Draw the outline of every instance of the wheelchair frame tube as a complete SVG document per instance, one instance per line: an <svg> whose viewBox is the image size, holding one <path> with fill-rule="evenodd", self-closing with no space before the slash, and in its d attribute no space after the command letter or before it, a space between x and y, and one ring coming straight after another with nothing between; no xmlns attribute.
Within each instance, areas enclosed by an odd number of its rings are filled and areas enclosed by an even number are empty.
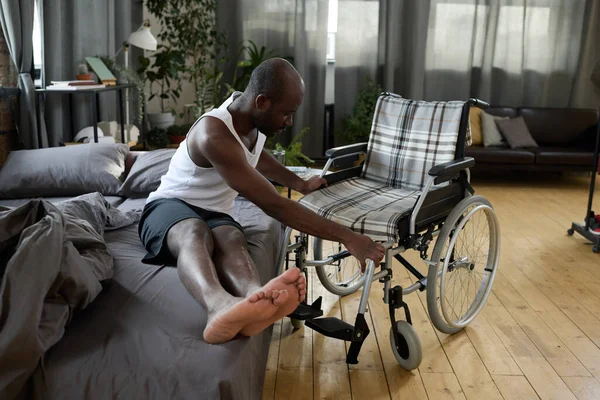
<svg viewBox="0 0 600 400"><path fill-rule="evenodd" d="M372 282L374 277L374 273L375 265L373 261L369 260L367 264L365 280L365 284L363 286L363 292L360 301L358 311L359 314L363 314L365 313ZM381 271L384 272L387 274L387 271Z"/></svg>
<svg viewBox="0 0 600 400"><path fill-rule="evenodd" d="M325 176L326 173L333 163L334 160L338 158L336 157L334 158L329 158L324 166L320 175L321 178Z"/></svg>
<svg viewBox="0 0 600 400"><path fill-rule="evenodd" d="M428 176L425 186L411 214L409 231L410 235L415 235L415 229L417 215L434 181L435 177Z"/></svg>

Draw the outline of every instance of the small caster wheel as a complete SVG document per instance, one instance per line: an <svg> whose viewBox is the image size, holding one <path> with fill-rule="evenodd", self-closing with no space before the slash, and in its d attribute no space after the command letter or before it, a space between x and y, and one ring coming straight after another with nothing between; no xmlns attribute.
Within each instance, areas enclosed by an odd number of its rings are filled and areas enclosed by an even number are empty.
<svg viewBox="0 0 600 400"><path fill-rule="evenodd" d="M294 329L300 329L304 324L305 323L301 320L299 320L291 318L291 323Z"/></svg>
<svg viewBox="0 0 600 400"><path fill-rule="evenodd" d="M414 370L420 366L422 359L422 350L420 341L414 328L406 321L397 321L396 324L398 332L398 335L394 335L394 330L390 327L390 341L393 353L399 365L406 370Z"/></svg>
<svg viewBox="0 0 600 400"><path fill-rule="evenodd" d="M598 254L599 252L600 254L600 246L598 245L594 245L592 249L594 253Z"/></svg>
<svg viewBox="0 0 600 400"><path fill-rule="evenodd" d="M569 236L572 236L574 234L574 230L571 228L570 230L569 228L567 232Z"/></svg>

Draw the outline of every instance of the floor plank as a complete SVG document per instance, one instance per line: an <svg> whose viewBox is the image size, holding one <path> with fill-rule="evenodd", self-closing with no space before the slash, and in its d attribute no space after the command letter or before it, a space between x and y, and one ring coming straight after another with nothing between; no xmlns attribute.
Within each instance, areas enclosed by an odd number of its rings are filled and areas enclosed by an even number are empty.
<svg viewBox="0 0 600 400"><path fill-rule="evenodd" d="M595 400L600 399L600 383L597 379L591 378L585 378L571 377L569 378L564 378L565 382L575 395L578 400Z"/></svg>
<svg viewBox="0 0 600 400"><path fill-rule="evenodd" d="M422 376L425 387L430 400L455 400L466 399L464 394L456 377L453 373L423 373Z"/></svg>
<svg viewBox="0 0 600 400"><path fill-rule="evenodd" d="M539 399L539 397L527 379L523 376L494 375L493 378L496 384L500 390L505 400L528 400Z"/></svg>

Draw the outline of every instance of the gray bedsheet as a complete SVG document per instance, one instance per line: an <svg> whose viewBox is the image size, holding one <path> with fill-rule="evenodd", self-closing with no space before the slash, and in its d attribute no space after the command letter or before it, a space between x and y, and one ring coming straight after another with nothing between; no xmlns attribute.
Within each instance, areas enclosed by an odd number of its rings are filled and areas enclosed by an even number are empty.
<svg viewBox="0 0 600 400"><path fill-rule="evenodd" d="M103 238L107 228L122 228L138 222L137 214L131 218L110 205L98 192L55 204L39 199L31 200L18 207L0 207L0 398L11 399L26 395L26 384L30 376L39 366L46 352L63 337L64 330L76 311L85 309L102 290L101 282L113 276L113 259Z"/></svg>
<svg viewBox="0 0 600 400"><path fill-rule="evenodd" d="M38 368L31 382L32 398L47 399L260 399L262 390L271 334L271 328L254 337L236 339L223 345L208 345L201 338L206 322L206 314L182 285L173 266L155 266L142 264L140 260L145 252L139 240L137 224L104 234L109 250L115 259L114 277L103 284L103 290L88 308L77 314L69 326L62 340L47 353L42 368ZM246 200L237 198L235 218L244 226L249 242L250 253L258 268L263 284L275 276L282 251L283 226ZM134 201L118 208L134 209L138 206ZM143 198L135 201L143 206Z"/></svg>
<svg viewBox="0 0 600 400"><path fill-rule="evenodd" d="M16 207L24 204L33 198L21 198L19 199L0 199L0 206L11 207ZM103 196L112 206L117 207L127 199L117 196ZM71 199L73 197L44 197L43 199L51 203L56 203Z"/></svg>

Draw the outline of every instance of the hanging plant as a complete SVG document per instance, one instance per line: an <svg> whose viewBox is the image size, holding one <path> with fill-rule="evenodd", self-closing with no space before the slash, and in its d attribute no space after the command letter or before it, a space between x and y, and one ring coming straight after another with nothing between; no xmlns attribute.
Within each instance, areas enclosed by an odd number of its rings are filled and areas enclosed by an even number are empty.
<svg viewBox="0 0 600 400"><path fill-rule="evenodd" d="M98 56L112 73L116 76L118 80L123 80L135 84L136 88L137 96L136 106L134 114L134 121L141 123L144 110L145 94L145 82L143 76L130 68L126 68L122 65L116 62L115 59L107 56Z"/></svg>
<svg viewBox="0 0 600 400"><path fill-rule="evenodd" d="M145 4L150 13L159 20L163 28L157 38L164 44L169 46L175 51L182 55L185 61L183 68L183 78L194 85L194 92L198 95L195 101L197 109L204 109L206 100L204 86L209 74L214 70L219 49L226 46L225 35L217 33L216 20L216 0L145 0Z"/></svg>

